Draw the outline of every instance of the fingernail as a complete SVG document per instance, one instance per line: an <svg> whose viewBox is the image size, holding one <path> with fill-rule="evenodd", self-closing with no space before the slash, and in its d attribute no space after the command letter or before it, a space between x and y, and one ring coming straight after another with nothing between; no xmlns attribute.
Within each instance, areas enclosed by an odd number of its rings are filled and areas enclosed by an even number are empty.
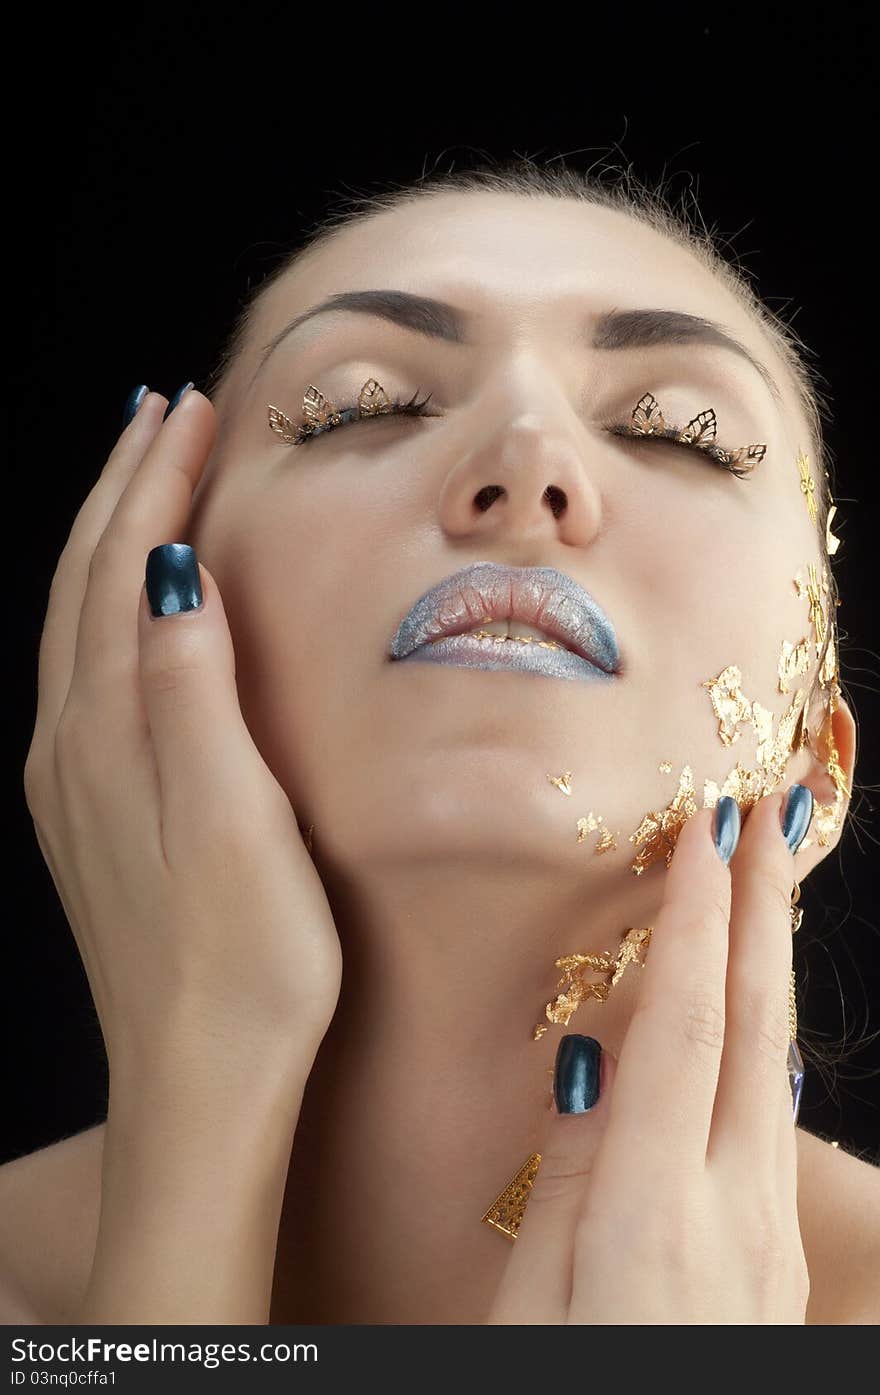
<svg viewBox="0 0 880 1395"><path fill-rule="evenodd" d="M556 1057L554 1077L554 1097L557 1111L562 1114L581 1113L589 1111L600 1097L600 1068L601 1046L597 1040L589 1036L578 1034L566 1034L559 1042Z"/></svg>
<svg viewBox="0 0 880 1395"><path fill-rule="evenodd" d="M181 386L170 401L163 416L164 422L178 404L185 393L194 386L194 382L190 381Z"/></svg>
<svg viewBox="0 0 880 1395"><path fill-rule="evenodd" d="M788 792L782 822L782 831L791 852L795 853L800 846L810 826L814 805L814 798L810 788L801 784L794 784Z"/></svg>
<svg viewBox="0 0 880 1395"><path fill-rule="evenodd" d="M191 546L184 544L168 544L153 548L147 556L145 580L148 599L152 615L156 618L195 609L201 605L203 600L199 570L195 551Z"/></svg>
<svg viewBox="0 0 880 1395"><path fill-rule="evenodd" d="M139 385L133 388L126 401L123 414L122 429L124 430L135 416L149 390L148 385Z"/></svg>
<svg viewBox="0 0 880 1395"><path fill-rule="evenodd" d="M741 818L737 802L733 797L722 795L717 802L713 822L713 840L717 851L723 862L728 865L738 844L741 828Z"/></svg>

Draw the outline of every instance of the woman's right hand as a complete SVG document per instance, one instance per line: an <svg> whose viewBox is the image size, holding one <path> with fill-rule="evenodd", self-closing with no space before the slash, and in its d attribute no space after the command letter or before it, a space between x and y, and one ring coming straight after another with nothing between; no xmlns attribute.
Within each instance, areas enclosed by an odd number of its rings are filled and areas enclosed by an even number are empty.
<svg viewBox="0 0 880 1395"><path fill-rule="evenodd" d="M341 951L330 907L287 796L264 762L244 722L237 697L234 651L222 600L211 575L201 566L202 607L153 619L144 587L145 561L153 547L185 538L194 490L217 433L213 404L191 388L163 423L166 398L150 392L126 429L78 514L53 576L39 654L38 700L35 727L24 770L24 787L37 838L73 931L92 990L112 1069L144 1066L169 1038L176 1047L221 1054L233 1065L248 1045L316 1052L336 1008L342 973Z"/></svg>

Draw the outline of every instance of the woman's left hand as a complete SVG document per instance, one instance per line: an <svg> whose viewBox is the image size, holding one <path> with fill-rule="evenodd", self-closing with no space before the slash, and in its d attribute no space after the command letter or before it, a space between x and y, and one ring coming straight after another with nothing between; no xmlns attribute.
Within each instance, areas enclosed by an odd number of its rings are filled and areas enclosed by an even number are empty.
<svg viewBox="0 0 880 1395"><path fill-rule="evenodd" d="M715 849L711 834L714 809L701 810L683 827L668 871L664 897L641 973L640 995L617 1061L603 1050L599 1101L583 1114L552 1114L538 1173L487 1323L494 1324L804 1324L810 1283L798 1222L796 1141L786 1064L792 939L789 909L795 862L781 832L782 794L760 798L747 815L729 870Z"/></svg>

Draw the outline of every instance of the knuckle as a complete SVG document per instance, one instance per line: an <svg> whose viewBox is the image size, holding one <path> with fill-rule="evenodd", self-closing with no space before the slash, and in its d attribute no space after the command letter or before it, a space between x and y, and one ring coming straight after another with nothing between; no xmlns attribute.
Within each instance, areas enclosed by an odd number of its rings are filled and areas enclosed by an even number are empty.
<svg viewBox="0 0 880 1395"><path fill-rule="evenodd" d="M805 1310L808 1303L811 1291L811 1283L809 1271L802 1251L793 1264L791 1283L796 1302Z"/></svg>
<svg viewBox="0 0 880 1395"><path fill-rule="evenodd" d="M23 773L23 784L26 804L31 815L35 816L45 806L48 792L48 778L45 758L41 750L32 743L25 761Z"/></svg>
<svg viewBox="0 0 880 1395"><path fill-rule="evenodd" d="M682 1029L688 1044L696 1044L709 1049L714 1052L720 1052L723 1046L725 1029L725 1010L723 1004L713 992L704 985L696 985L685 992L683 1005Z"/></svg>
<svg viewBox="0 0 880 1395"><path fill-rule="evenodd" d="M123 557L122 541L109 523L95 545L89 562L88 577L89 585L100 584L103 577L108 573L114 570L122 563Z"/></svg>
<svg viewBox="0 0 880 1395"><path fill-rule="evenodd" d="M79 705L68 701L59 718L54 737L54 770L59 790L64 792L72 785L78 786L93 764L96 742L93 721L81 711Z"/></svg>
<svg viewBox="0 0 880 1395"><path fill-rule="evenodd" d="M747 1221L743 1226L744 1242L751 1265L760 1280L767 1283L775 1279L790 1262L786 1240L786 1233L780 1214L777 1200L770 1188L752 1190Z"/></svg>
<svg viewBox="0 0 880 1395"><path fill-rule="evenodd" d="M82 717L69 701L61 712L56 728L54 741L58 768L60 772L71 759L75 761L85 748L86 738Z"/></svg>
<svg viewBox="0 0 880 1395"><path fill-rule="evenodd" d="M784 1004L777 1004L764 998L755 1007L752 1014L753 1038L756 1049L771 1061L777 1064L785 1058L791 1038L787 998Z"/></svg>
<svg viewBox="0 0 880 1395"><path fill-rule="evenodd" d="M791 888L783 886L773 877L768 876L760 882L756 892L759 912L776 919L790 920L790 910Z"/></svg>
<svg viewBox="0 0 880 1395"><path fill-rule="evenodd" d="M141 650L141 678L157 693L170 696L172 700L177 696L184 697L201 678L206 666L204 636L197 627L176 624L173 620L167 627L158 619L150 643Z"/></svg>
<svg viewBox="0 0 880 1395"><path fill-rule="evenodd" d="M593 1158L573 1157L558 1150L544 1150L538 1175L531 1187L528 1206L537 1210L548 1204L552 1204L571 1195L573 1191L581 1191L593 1173Z"/></svg>

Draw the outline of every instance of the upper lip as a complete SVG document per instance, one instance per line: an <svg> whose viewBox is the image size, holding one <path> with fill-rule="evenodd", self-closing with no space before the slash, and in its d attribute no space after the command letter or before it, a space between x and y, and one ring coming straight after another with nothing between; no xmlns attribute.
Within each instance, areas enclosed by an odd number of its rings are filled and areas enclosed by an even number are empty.
<svg viewBox="0 0 880 1395"><path fill-rule="evenodd" d="M472 629L484 619L515 619L540 629L607 673L619 673L620 659L614 627L594 598L573 578L551 566L514 567L481 560L459 570L434 585L417 600L401 622L390 644L390 659L402 659L416 649L443 636L459 634Z"/></svg>

